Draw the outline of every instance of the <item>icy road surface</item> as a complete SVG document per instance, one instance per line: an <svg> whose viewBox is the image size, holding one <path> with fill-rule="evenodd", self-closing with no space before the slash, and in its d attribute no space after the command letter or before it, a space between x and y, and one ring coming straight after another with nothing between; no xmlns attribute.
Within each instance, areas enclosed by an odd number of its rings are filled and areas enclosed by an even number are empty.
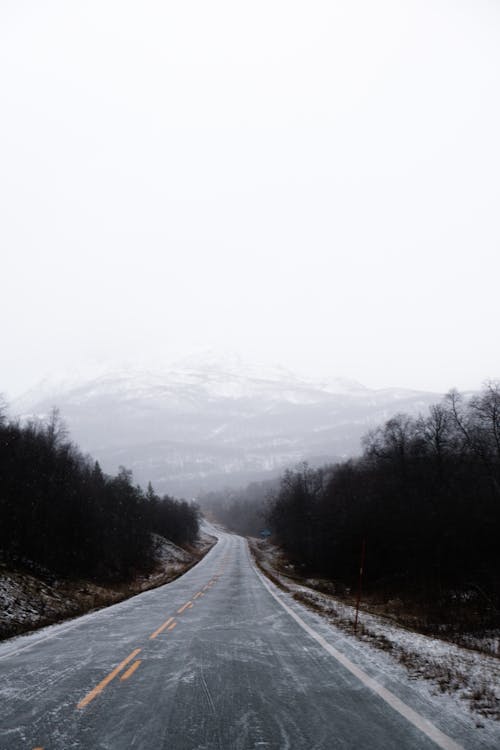
<svg viewBox="0 0 500 750"><path fill-rule="evenodd" d="M454 717L445 717L408 686L399 695L383 684L383 675L370 674L344 656L338 634L264 580L253 565L244 539L220 532L218 543L196 567L174 582L114 606L0 645L0 749L5 750L69 750L73 748L127 750L261 749L368 748L372 750L479 747Z"/></svg>

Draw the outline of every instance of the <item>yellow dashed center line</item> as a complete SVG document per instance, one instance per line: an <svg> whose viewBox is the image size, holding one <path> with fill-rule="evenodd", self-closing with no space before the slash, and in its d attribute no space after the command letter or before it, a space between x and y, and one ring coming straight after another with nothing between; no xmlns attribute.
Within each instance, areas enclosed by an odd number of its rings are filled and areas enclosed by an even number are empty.
<svg viewBox="0 0 500 750"><path fill-rule="evenodd" d="M154 639L173 621L173 617L170 617L150 636L150 639Z"/></svg>
<svg viewBox="0 0 500 750"><path fill-rule="evenodd" d="M140 665L141 664L141 660L136 660L132 665L121 677L121 681L124 681L128 679L137 669Z"/></svg>
<svg viewBox="0 0 500 750"><path fill-rule="evenodd" d="M117 675L121 670L141 652L141 648L135 650L127 657L92 690L77 704L77 708L83 708L94 699L97 695L101 693L104 689Z"/></svg>
<svg viewBox="0 0 500 750"><path fill-rule="evenodd" d="M111 681L143 650L139 648L133 651L76 705L80 709L87 705L104 690ZM193 596L193 600L185 603L176 613L181 614L187 609L193 607L193 602L204 595L204 593L214 585L222 574L223 567L205 586ZM150 640L154 639L166 629L171 632L177 624L173 617L169 617L161 626L150 635ZM125 672L121 677L122 682L129 679L141 664L141 660L136 660ZM32 750L45 750L41 747L37 747Z"/></svg>

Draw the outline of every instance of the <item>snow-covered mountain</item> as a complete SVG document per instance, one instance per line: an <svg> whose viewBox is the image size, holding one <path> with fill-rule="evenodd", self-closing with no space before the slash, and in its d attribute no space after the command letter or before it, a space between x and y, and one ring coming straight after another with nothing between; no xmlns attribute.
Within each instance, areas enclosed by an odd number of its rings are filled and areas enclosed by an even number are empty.
<svg viewBox="0 0 500 750"><path fill-rule="evenodd" d="M24 418L45 416L55 404L59 408L74 440L100 462L106 471L115 472L120 464L132 469L137 482L144 484L150 479L158 491L187 496L195 495L199 491L264 478L302 460L319 463L359 453L361 436L369 429L400 411L417 413L439 399L439 394L398 389L371 390L354 381L333 378L317 381L303 379L280 367L262 369L233 357L223 361L214 357L184 359L161 372L131 369L107 371L89 379L53 382L45 381L13 402L11 412Z"/></svg>

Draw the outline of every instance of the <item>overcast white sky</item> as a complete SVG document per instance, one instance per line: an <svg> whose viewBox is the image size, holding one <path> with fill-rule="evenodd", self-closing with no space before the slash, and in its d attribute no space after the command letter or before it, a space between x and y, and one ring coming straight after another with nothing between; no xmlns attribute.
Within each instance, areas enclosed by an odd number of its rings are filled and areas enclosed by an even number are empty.
<svg viewBox="0 0 500 750"><path fill-rule="evenodd" d="M351 376L372 387L398 385L437 390L478 387L487 377L500 377L499 321L500 221L500 3L493 0L356 0L294 1L100 0L2 0L0 12L0 203L1 207L0 390L12 396L46 375L103 362L151 367L203 347L237 350L246 358L281 364L311 373Z"/></svg>

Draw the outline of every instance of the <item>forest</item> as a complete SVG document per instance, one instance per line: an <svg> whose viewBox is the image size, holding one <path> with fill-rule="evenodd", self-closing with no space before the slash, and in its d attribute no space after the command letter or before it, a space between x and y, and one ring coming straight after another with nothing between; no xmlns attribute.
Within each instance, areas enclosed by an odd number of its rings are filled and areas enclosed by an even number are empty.
<svg viewBox="0 0 500 750"><path fill-rule="evenodd" d="M39 566L65 577L85 577L97 581L126 581L138 574L150 571L155 564L155 534L162 535L180 545L194 542L198 535L199 513L197 506L166 496L159 498L149 484L146 492L132 482L132 473L122 467L116 476L107 476L97 463L82 453L69 439L56 409L46 422L34 421L24 424L7 420L4 409L0 414L0 554L3 559L19 566Z"/></svg>
<svg viewBox="0 0 500 750"><path fill-rule="evenodd" d="M267 516L270 499L275 495L280 485L280 478L275 478L258 482L253 482L242 488L229 488L219 491L211 491L199 496L198 500L204 513L213 517L229 529L245 536L257 536L267 527Z"/></svg>
<svg viewBox="0 0 500 750"><path fill-rule="evenodd" d="M481 612L482 624L500 622L500 384L491 382L469 400L452 390L442 402L430 408L428 415L415 418L400 413L365 436L362 457L313 471L306 465L285 473L268 511L269 524L286 555L307 574L327 577L342 586L357 586L362 544L366 546L364 586L367 591L414 598L457 607L460 602Z"/></svg>

